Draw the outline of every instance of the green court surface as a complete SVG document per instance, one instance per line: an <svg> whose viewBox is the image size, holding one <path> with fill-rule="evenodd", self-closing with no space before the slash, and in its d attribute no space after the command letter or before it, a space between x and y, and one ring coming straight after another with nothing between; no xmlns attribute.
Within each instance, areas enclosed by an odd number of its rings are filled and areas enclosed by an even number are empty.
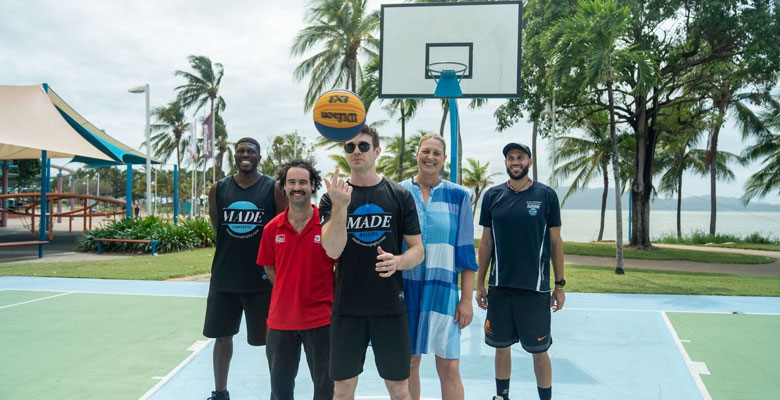
<svg viewBox="0 0 780 400"><path fill-rule="evenodd" d="M93 399L139 398L162 377L171 371L191 353L186 349L203 338L201 332L205 298L138 295L125 295L7 290L0 293L0 361L0 398L15 399Z"/></svg>
<svg viewBox="0 0 780 400"><path fill-rule="evenodd" d="M729 314L685 313L668 312L667 315L691 360L705 363L710 375L701 375L702 380L713 399L770 399L780 397L780 383L777 366L780 359L780 315L751 315Z"/></svg>

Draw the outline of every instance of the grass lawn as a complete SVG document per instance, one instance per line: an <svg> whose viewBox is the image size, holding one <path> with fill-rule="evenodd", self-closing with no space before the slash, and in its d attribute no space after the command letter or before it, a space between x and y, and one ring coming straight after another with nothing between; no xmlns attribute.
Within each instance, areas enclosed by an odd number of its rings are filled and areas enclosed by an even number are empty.
<svg viewBox="0 0 780 400"><path fill-rule="evenodd" d="M721 247L725 248L746 249L753 250L776 251L780 251L780 244L768 244L746 243L709 243L704 245L710 247Z"/></svg>
<svg viewBox="0 0 780 400"><path fill-rule="evenodd" d="M705 251L667 248L649 251L624 248L624 257L632 259L661 260L683 260L706 263L751 264L762 264L774 262L776 260L771 257L737 254L709 252ZM592 256L610 257L615 258L615 243L595 243L565 242L564 247L565 254Z"/></svg>
<svg viewBox="0 0 780 400"><path fill-rule="evenodd" d="M203 249L165 254L154 256L136 256L119 259L109 259L104 261L76 262L39 263L0 264L0 276L34 276L113 279L148 280L163 280L178 277L208 273L210 272L214 248Z"/></svg>

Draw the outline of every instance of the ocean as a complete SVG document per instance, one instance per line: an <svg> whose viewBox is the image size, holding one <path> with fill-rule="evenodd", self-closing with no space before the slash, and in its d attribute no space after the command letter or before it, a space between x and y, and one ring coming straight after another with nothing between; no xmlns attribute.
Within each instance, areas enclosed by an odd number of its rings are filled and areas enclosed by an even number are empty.
<svg viewBox="0 0 780 400"><path fill-rule="evenodd" d="M755 232L765 237L780 238L780 212L755 212L733 211L720 211L717 215L716 233L721 234L731 234L739 236L745 236ZM600 210L573 210L563 209L561 213L562 223L562 236L565 241L584 242L596 240L598 236ZM665 234L676 234L676 211L665 210L651 211L650 218L650 226L651 240ZM683 234L699 231L709 232L710 213L706 211L682 211L681 224ZM616 239L615 230L615 210L606 210L603 240L612 240ZM624 240L629 240L628 227L628 211L623 211L623 226ZM479 216L479 209L475 220L475 238L481 237L482 229L478 224Z"/></svg>

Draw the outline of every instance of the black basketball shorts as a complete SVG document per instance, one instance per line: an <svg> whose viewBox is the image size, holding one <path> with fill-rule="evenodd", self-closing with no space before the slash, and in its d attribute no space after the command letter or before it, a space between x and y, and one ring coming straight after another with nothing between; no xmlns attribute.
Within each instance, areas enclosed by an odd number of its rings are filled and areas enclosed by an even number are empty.
<svg viewBox="0 0 780 400"><path fill-rule="evenodd" d="M524 349L530 353L541 353L547 351L553 342L550 334L551 322L551 312L550 307L551 293L511 288L490 286L488 293L488 305L487 314L484 326L485 336L485 342L492 347L505 348L519 341Z"/></svg>
<svg viewBox="0 0 780 400"><path fill-rule="evenodd" d="M331 318L331 335L330 376L334 381L349 379L359 375L363 370L366 352L370 340L378 373L384 380L401 381L409 378L410 372L410 346L408 322L407 314L403 314L382 316L349 316L333 314Z"/></svg>
<svg viewBox="0 0 780 400"><path fill-rule="evenodd" d="M271 293L243 293L223 292L210 290L208 296L203 335L210 338L219 338L231 336L238 334L243 312L246 316L247 336L247 342L254 346L261 346L266 343L267 327L266 322L270 305Z"/></svg>

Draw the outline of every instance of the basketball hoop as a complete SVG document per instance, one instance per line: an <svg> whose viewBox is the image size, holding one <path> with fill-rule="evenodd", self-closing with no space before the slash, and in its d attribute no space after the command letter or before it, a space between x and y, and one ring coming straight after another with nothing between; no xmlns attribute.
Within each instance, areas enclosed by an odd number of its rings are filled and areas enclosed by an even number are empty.
<svg viewBox="0 0 780 400"><path fill-rule="evenodd" d="M468 68L466 64L458 62L437 62L426 65L427 72L437 85L434 93L435 97L444 98L462 97L462 92L460 88L460 83ZM455 69L446 68L451 66Z"/></svg>

